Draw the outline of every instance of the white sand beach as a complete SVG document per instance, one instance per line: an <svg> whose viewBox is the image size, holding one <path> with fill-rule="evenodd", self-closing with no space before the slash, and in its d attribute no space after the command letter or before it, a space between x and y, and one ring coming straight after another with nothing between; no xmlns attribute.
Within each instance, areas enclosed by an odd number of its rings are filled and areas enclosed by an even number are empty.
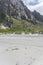
<svg viewBox="0 0 43 65"><path fill-rule="evenodd" d="M10 34L4 35L6 34L1 34L0 37L0 65L43 65L43 35L20 35Z"/></svg>

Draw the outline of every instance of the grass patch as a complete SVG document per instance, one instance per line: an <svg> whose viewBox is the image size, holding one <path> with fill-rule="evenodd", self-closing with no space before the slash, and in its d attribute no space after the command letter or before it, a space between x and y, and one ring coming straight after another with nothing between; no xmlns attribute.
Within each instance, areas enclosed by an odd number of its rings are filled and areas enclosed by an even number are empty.
<svg viewBox="0 0 43 65"><path fill-rule="evenodd" d="M39 24L33 25L32 23L25 20L18 20L14 18L11 17L11 18L13 21L13 27L12 28L2 29L0 27L0 33L14 33L15 31L15 34L21 34L23 32L27 33L26 34L31 32L32 33L41 33L39 32L43 33L43 25L37 25ZM0 24L1 26L1 22Z"/></svg>

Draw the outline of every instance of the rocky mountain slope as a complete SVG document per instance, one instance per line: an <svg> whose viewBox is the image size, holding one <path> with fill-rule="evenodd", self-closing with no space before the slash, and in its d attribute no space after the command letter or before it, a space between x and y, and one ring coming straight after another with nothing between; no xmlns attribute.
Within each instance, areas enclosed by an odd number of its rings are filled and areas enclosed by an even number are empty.
<svg viewBox="0 0 43 65"><path fill-rule="evenodd" d="M6 18L10 16L13 16L15 18L21 20L22 18L23 20L27 20L33 23L38 23L39 22L39 19L35 17L34 13L31 12L24 4L22 0L16 0L16 1L15 0L0 0L0 20L2 18L4 19L4 16ZM40 19L40 21L42 21L42 19ZM43 19L43 16L42 16ZM37 12L36 13L37 14ZM40 16L41 17L41 15ZM37 15L36 15L37 16ZM38 21L38 22L37 21Z"/></svg>
<svg viewBox="0 0 43 65"><path fill-rule="evenodd" d="M15 0L17 1L13 0L1 0L0 3L1 3L0 6L0 13L4 12L9 15L11 15L16 18L19 19L23 18L28 19L28 17L25 10L25 7L22 1L20 0Z"/></svg>
<svg viewBox="0 0 43 65"><path fill-rule="evenodd" d="M43 15L42 15L36 11L34 9L34 13L33 11L32 13L37 20L41 22L43 22Z"/></svg>

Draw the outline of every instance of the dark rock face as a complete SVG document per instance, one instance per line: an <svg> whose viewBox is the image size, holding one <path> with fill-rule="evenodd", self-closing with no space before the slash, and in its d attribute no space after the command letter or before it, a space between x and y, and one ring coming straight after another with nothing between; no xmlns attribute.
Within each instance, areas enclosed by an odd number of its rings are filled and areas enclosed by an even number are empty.
<svg viewBox="0 0 43 65"><path fill-rule="evenodd" d="M18 19L22 19L20 18L24 19L28 19L28 17L25 11L25 7L26 7L21 0L15 0L17 1L13 0L14 1L11 0L12 9L10 10L13 10L11 15Z"/></svg>
<svg viewBox="0 0 43 65"><path fill-rule="evenodd" d="M36 19L42 22L43 22L43 15L39 15L41 14L36 11L34 11L33 14Z"/></svg>
<svg viewBox="0 0 43 65"><path fill-rule="evenodd" d="M14 18L21 19L28 19L30 16L30 11L27 11L27 9L23 2L21 1L23 0L1 0L0 3L1 3L0 6L0 13L2 13L3 12L8 14L8 15L12 14L10 15L14 17ZM29 14L29 15L28 16L28 14Z"/></svg>

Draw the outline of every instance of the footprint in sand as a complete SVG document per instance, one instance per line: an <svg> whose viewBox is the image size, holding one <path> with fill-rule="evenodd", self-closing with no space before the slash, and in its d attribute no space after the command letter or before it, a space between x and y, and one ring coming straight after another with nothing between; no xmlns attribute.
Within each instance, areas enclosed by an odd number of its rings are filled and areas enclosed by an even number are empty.
<svg viewBox="0 0 43 65"><path fill-rule="evenodd" d="M6 49L4 50L8 52L9 51L19 50L19 48L14 48L10 49Z"/></svg>

